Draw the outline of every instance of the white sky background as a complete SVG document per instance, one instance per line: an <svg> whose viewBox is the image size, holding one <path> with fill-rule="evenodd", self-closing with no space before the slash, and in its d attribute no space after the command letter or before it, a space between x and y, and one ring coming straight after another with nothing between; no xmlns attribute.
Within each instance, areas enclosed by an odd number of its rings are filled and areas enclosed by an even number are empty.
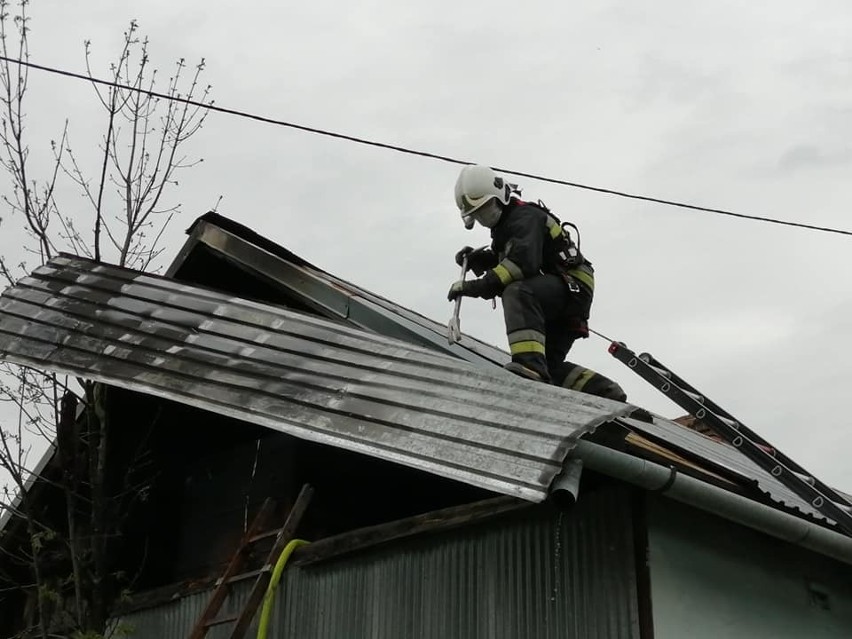
<svg viewBox="0 0 852 639"><path fill-rule="evenodd" d="M175 58L208 59L206 78L221 106L493 165L612 188L814 224L852 229L852 81L852 6L847 2L627 2L568 3L350 2L110 2L38 0L32 6L31 61L83 72L83 40L92 39L96 74L106 76L128 21L135 17L150 40L151 61L166 75ZM591 326L638 351L649 351L822 479L852 490L850 411L847 406L852 298L849 261L852 239L626 200L520 179L528 199L542 198L559 216L580 225L583 250L596 267L597 287ZM213 113L187 149L205 162L183 175L170 196L184 211L167 236L166 264L186 238L182 230L223 196L219 212L246 224L328 271L442 322L451 316L445 293L458 272L452 256L460 246L488 243L487 230L464 231L451 194L459 167ZM69 118L72 145L95 176L105 121L90 85L33 70L28 116L32 160L50 159L48 142ZM569 357L620 381L632 402L672 418L683 413L609 355L604 340L578 341ZM502 314L482 300L464 300L462 330L505 348ZM21 255L20 221L1 212L0 254ZM65 214L84 210L84 202L70 187L61 193Z"/></svg>

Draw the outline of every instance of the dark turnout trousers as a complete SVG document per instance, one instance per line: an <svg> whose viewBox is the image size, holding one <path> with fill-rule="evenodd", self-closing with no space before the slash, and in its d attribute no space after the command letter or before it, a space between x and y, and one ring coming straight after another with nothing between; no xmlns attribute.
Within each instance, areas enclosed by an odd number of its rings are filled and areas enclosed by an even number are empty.
<svg viewBox="0 0 852 639"><path fill-rule="evenodd" d="M626 402L626 394L619 384L603 375L580 365L567 361L550 370L553 384L578 391L623 402Z"/></svg>
<svg viewBox="0 0 852 639"><path fill-rule="evenodd" d="M593 296L581 287L579 291L571 291L562 276L552 274L541 274L534 277L513 282L507 285L502 294L503 310L512 360L538 373L547 382L561 373L561 366L574 341L580 336L577 329L577 320L587 319Z"/></svg>

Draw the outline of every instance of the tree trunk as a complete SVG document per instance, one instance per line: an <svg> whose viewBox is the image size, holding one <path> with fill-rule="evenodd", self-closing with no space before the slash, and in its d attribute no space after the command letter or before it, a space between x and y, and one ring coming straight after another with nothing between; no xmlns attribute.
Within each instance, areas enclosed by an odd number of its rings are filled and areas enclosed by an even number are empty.
<svg viewBox="0 0 852 639"><path fill-rule="evenodd" d="M106 463L107 427L104 405L105 386L87 382L86 393L89 404L87 423L89 427L89 462L91 493L91 555L92 559L91 576L91 608L88 629L101 633L105 630L107 618L109 579L106 548L107 542L107 512L108 508L105 478Z"/></svg>
<svg viewBox="0 0 852 639"><path fill-rule="evenodd" d="M78 448L79 434L76 416L78 402L76 396L70 392L66 392L61 399L60 417L57 429L57 448L63 473L63 485L66 501L69 552L72 568L72 577L74 588L75 620L78 625L83 623L83 590L82 553L77 524L77 497L80 484L79 465L76 460Z"/></svg>

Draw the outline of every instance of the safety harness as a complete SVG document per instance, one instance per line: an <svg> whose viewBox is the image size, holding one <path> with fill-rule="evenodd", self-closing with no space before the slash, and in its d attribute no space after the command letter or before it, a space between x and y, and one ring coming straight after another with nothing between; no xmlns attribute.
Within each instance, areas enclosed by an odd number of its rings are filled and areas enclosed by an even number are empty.
<svg viewBox="0 0 852 639"><path fill-rule="evenodd" d="M539 199L536 203L522 202L518 203L536 206L547 214L546 222L549 235L553 242L553 262L558 274L562 276L571 290L579 293L579 285L583 285L591 295L594 290L594 273L590 262L583 257L580 248L580 235L578 227L570 222L563 222ZM573 240L570 229L573 229L577 239L576 244Z"/></svg>

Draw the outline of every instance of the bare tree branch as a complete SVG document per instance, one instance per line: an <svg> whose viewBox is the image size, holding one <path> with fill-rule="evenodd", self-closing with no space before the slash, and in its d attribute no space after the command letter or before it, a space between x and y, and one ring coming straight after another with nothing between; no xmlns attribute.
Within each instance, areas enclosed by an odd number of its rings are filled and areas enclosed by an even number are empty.
<svg viewBox="0 0 852 639"><path fill-rule="evenodd" d="M27 66L0 60L0 171L10 180L0 197L27 238L21 248L28 261L42 264L62 250L143 270L155 268L164 234L181 205L170 198L180 172L203 161L190 158L185 144L203 127L208 110L150 95L160 78L150 59L148 39L140 37L137 23L131 20L109 69L115 86L105 89L93 82L96 100L104 112L103 133L94 156L72 150L69 121L65 120L61 134L51 141L46 162L36 163L36 146L26 125ZM69 628L106 634L108 599L117 578L110 570L108 544L121 536L122 512L145 498L151 481L148 474L123 473L120 479L109 480L107 451L112 435L103 387L86 380L68 380L27 367L0 365L0 403L15 408L17 423L0 426L0 468L10 483L0 494L0 507L25 524L27 543L6 552L30 567L28 583L17 587L37 604L37 626L28 630L30 636L51 637L57 613ZM29 60L27 0L0 0L0 51L7 59ZM166 84L167 97L207 101L211 88L200 83L205 65L203 58L189 74L187 62L180 58ZM64 495L65 518L48 518L34 506L27 488L36 485ZM9 255L0 255L0 277L10 285L28 271L27 264ZM30 462L41 450L33 443L54 446L49 472L36 475ZM128 451L134 469L151 464L142 435L138 451ZM66 183L81 196L71 210L58 201ZM95 79L92 44L87 40L83 52L89 77ZM62 556L64 574L57 576L54 556Z"/></svg>

